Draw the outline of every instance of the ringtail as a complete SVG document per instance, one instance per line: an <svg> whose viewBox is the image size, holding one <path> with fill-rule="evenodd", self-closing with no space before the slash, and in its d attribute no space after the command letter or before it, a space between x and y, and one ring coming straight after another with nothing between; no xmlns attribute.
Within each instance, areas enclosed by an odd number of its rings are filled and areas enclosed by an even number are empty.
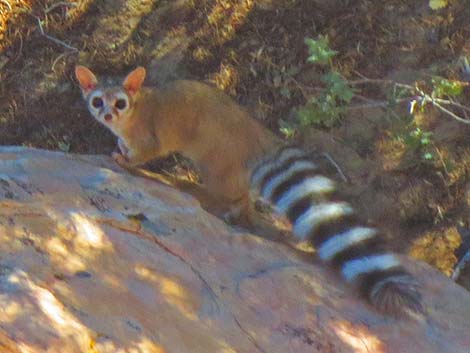
<svg viewBox="0 0 470 353"><path fill-rule="evenodd" d="M419 283L403 266L400 259L385 247L381 231L363 221L354 209L339 193L334 181L323 175L317 166L301 148L284 145L280 139L250 116L248 112L219 90L201 82L185 80L176 81L164 89L153 87L144 87L145 69L140 66L127 75L121 86L104 87L89 69L83 66L76 66L75 73L89 111L93 117L117 135L119 152L113 153L114 161L125 167L135 167L152 159L165 156L172 152L179 152L191 159L200 171L204 186L208 192L223 198L232 205L234 214L245 215L252 220L256 215L256 205L266 205L275 214L287 220L293 237L300 241L308 240L314 245L320 259L337 270L345 281L358 289L362 296L377 309L387 315L400 317L424 312Z"/></svg>

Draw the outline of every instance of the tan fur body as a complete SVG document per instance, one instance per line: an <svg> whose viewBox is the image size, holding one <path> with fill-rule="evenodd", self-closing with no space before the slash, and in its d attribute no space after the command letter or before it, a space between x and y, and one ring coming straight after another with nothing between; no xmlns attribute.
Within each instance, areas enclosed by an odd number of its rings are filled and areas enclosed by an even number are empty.
<svg viewBox="0 0 470 353"><path fill-rule="evenodd" d="M138 165L158 157L162 157L172 152L180 152L192 160L199 169L204 185L208 192L230 200L238 200L248 195L249 169L252 163L277 145L278 139L270 133L248 115L246 111L240 107L224 94L209 86L195 81L176 81L164 90L153 88L143 88L135 99L135 107L128 125L119 134L130 151L129 160L130 165Z"/></svg>

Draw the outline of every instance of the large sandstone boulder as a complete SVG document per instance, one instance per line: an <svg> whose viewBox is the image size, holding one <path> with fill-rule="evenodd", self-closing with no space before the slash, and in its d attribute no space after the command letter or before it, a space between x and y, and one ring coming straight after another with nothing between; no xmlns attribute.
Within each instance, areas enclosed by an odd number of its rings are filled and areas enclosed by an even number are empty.
<svg viewBox="0 0 470 353"><path fill-rule="evenodd" d="M425 301L429 314L427 320L399 321L382 317L362 301L330 271L295 250L230 227L203 210L195 199L172 188L155 182L131 176L118 168L106 157L81 156L13 147L0 149L0 352L76 352L103 353L107 352L242 353L382 352L399 353L470 353L470 294L427 265L410 262L410 270L423 280Z"/></svg>

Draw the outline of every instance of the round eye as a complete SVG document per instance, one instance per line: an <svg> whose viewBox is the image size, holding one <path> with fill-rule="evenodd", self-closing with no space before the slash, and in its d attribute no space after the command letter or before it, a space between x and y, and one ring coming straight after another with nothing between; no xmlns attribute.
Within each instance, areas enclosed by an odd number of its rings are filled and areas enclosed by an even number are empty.
<svg viewBox="0 0 470 353"><path fill-rule="evenodd" d="M127 104L126 100L124 99L117 99L115 103L115 107L120 110L122 110L126 108Z"/></svg>
<svg viewBox="0 0 470 353"><path fill-rule="evenodd" d="M103 102L104 103L102 98L98 97L94 97L92 100L92 106L95 108L100 108L103 106Z"/></svg>

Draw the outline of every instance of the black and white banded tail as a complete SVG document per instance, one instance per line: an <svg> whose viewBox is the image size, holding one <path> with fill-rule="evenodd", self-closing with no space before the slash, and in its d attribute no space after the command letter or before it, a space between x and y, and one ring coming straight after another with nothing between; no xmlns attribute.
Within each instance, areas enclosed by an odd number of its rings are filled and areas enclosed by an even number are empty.
<svg viewBox="0 0 470 353"><path fill-rule="evenodd" d="M332 180L320 174L316 164L311 161L303 150L293 147L283 147L275 153L257 164L251 175L251 200L260 200L273 206L274 210L289 219L294 237L299 241L310 240L315 247L320 258L325 262L336 268L347 282L356 286L364 297L379 310L389 315L398 316L411 312L419 313L423 311L418 283L413 276L406 271L396 256L385 248L383 239L379 230L362 222L350 204L341 199Z"/></svg>

